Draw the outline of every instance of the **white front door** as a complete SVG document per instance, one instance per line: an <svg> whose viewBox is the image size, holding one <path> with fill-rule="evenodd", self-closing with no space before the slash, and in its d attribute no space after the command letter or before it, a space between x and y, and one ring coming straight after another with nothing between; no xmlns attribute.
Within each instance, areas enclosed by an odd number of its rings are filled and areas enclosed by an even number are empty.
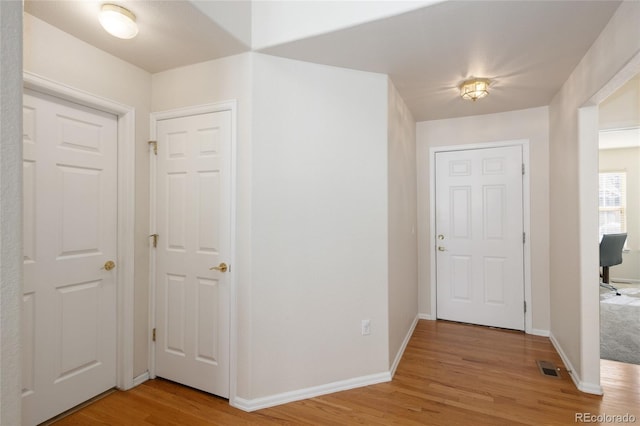
<svg viewBox="0 0 640 426"><path fill-rule="evenodd" d="M116 262L117 171L116 167L117 139L117 120L115 116L27 90L24 96L23 154L24 228L24 278L22 320L22 339L23 425L38 424L115 386L116 382L116 293L115 270L105 270L104 265L109 261Z"/></svg>
<svg viewBox="0 0 640 426"><path fill-rule="evenodd" d="M524 330L524 300L522 150L521 146L506 147L444 152L436 152L436 236L435 240L437 292L437 318L512 329Z"/></svg>
<svg viewBox="0 0 640 426"><path fill-rule="evenodd" d="M155 365L156 375L223 397L229 397L229 347L230 295L228 271L212 269L230 260L231 203L230 199L231 129L231 111L217 112L157 121L156 214L158 238L156 256L156 328Z"/></svg>

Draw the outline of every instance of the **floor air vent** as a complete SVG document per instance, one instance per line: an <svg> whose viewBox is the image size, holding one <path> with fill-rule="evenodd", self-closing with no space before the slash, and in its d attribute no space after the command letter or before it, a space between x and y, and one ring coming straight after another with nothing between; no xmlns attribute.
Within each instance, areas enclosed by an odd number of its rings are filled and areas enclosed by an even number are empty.
<svg viewBox="0 0 640 426"><path fill-rule="evenodd" d="M558 368L551 362L547 361L537 360L537 364L540 371L542 375L549 377L558 378L560 378L560 373Z"/></svg>

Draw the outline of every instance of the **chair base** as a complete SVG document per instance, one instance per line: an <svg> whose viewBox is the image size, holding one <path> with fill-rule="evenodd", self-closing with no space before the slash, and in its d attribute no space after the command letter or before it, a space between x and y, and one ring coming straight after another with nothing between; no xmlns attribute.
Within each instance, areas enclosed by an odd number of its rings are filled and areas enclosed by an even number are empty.
<svg viewBox="0 0 640 426"><path fill-rule="evenodd" d="M613 291L619 296L620 294L617 288L613 287L610 283L609 266L603 266L602 269L602 273L600 274L602 279L602 282L600 282L600 286L604 287Z"/></svg>
<svg viewBox="0 0 640 426"><path fill-rule="evenodd" d="M617 296L619 296L621 295L618 290L618 289L612 286L611 284L602 282L601 281L600 286L606 288L615 292Z"/></svg>

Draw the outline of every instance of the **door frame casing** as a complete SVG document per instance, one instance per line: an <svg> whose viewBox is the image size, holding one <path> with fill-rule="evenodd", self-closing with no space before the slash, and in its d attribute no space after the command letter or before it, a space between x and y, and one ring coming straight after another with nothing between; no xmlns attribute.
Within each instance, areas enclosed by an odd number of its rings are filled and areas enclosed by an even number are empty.
<svg viewBox="0 0 640 426"><path fill-rule="evenodd" d="M157 122L161 120L185 117L203 114L227 111L231 112L230 171L229 181L230 189L230 234L229 261L230 267L227 273L229 281L229 404L234 405L236 397L237 378L236 354L237 342L236 279L235 257L236 249L236 189L237 147L237 101L233 99L224 101L157 112L151 112L150 117L150 141L157 141ZM156 326L156 288L157 284L155 275L156 269L156 252L151 250L149 265L149 350L148 357L149 375L152 379L156 377L155 354L155 344L152 340L152 331ZM157 157L150 148L149 152L150 170L150 227L152 234L157 232L156 209L157 173Z"/></svg>
<svg viewBox="0 0 640 426"><path fill-rule="evenodd" d="M134 259L135 189L135 108L54 81L27 71L23 71L23 88L41 93L115 115L117 119L117 242L116 295L116 387L122 390L128 390L134 386L133 372L134 356Z"/></svg>
<svg viewBox="0 0 640 426"><path fill-rule="evenodd" d="M436 245L436 200L435 196L436 188L435 169L436 153L443 152L460 151L517 146L522 146L522 159L525 169L522 182L523 188L523 227L526 236L523 249L523 260L524 296L527 308L524 317L525 322L524 329L527 334L543 334L532 328L532 314L531 271L531 260L530 251L531 243L530 220L530 174L529 143L528 139L513 140L484 143L429 147L429 210L430 214L429 227L430 232L429 241L430 265L430 287L431 317L437 320L437 304L436 253L434 249Z"/></svg>

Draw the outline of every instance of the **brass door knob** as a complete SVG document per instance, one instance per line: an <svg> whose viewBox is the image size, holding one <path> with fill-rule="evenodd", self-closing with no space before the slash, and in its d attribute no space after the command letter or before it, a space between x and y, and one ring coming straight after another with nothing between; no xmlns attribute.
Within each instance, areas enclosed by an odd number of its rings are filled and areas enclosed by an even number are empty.
<svg viewBox="0 0 640 426"><path fill-rule="evenodd" d="M225 272L228 270L228 267L226 263L222 262L217 266L211 267L210 270L217 270L224 273Z"/></svg>
<svg viewBox="0 0 640 426"><path fill-rule="evenodd" d="M441 246L438 246L438 250L441 251L446 251L445 247Z"/></svg>
<svg viewBox="0 0 640 426"><path fill-rule="evenodd" d="M116 266L116 265L113 261L109 260L110 261L107 261L101 269L106 269L104 270L109 271L115 268Z"/></svg>

